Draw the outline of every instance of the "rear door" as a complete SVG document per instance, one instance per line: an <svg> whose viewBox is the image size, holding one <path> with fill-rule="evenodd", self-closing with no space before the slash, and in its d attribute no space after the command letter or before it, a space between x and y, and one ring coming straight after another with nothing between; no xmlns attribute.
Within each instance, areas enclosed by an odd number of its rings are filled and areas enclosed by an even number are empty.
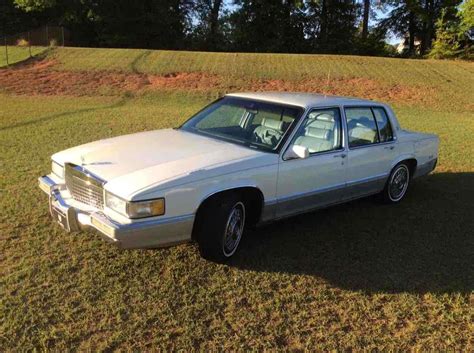
<svg viewBox="0 0 474 353"><path fill-rule="evenodd" d="M393 130L384 108L378 107L362 106L364 107L344 107L347 129L348 157L347 164L347 198L355 198L379 192L383 189L388 176L392 167L392 164L397 155L395 139L393 134Z"/></svg>
<svg viewBox="0 0 474 353"><path fill-rule="evenodd" d="M330 204L340 202L344 191L346 175L346 153L344 149L341 112L337 106L333 108L315 109L309 112L296 132L288 148L294 144L307 147L310 153L309 157L302 159L280 160L277 187L278 204L276 216L281 217L305 211Z"/></svg>

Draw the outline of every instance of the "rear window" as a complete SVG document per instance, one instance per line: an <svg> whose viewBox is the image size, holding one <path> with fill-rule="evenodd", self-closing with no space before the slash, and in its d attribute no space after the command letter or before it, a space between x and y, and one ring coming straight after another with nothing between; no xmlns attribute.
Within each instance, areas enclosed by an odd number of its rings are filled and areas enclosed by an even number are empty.
<svg viewBox="0 0 474 353"><path fill-rule="evenodd" d="M355 147L373 144L379 142L377 127L374 116L370 107L364 108L345 108L349 141L349 147Z"/></svg>

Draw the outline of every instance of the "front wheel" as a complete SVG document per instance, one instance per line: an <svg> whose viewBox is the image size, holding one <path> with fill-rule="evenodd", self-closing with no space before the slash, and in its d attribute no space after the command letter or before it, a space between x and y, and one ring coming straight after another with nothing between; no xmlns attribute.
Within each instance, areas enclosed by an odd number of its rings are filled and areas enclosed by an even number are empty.
<svg viewBox="0 0 474 353"><path fill-rule="evenodd" d="M236 196L225 198L220 198L213 200L206 206L201 215L201 226L197 235L197 239L201 256L209 260L221 263L224 262L234 255L237 250L245 229L246 211L244 203Z"/></svg>
<svg viewBox="0 0 474 353"><path fill-rule="evenodd" d="M407 192L410 180L410 170L407 164L402 162L395 166L390 174L389 178L385 187L382 193L383 199L386 203L398 203L403 199Z"/></svg>

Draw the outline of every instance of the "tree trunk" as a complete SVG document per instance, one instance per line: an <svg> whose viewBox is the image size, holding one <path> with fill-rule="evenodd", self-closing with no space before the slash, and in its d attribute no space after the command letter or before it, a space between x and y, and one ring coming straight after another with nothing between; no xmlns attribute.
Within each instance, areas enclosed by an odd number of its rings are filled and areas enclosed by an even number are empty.
<svg viewBox="0 0 474 353"><path fill-rule="evenodd" d="M423 25L423 33L420 50L420 55L425 55L431 46L431 44L433 37L433 30L434 24L435 18L434 20L433 1L431 0L425 0L425 4L424 11L425 17Z"/></svg>
<svg viewBox="0 0 474 353"><path fill-rule="evenodd" d="M365 39L367 38L368 34L368 30L370 11L370 0L364 0L363 22L362 33L362 38Z"/></svg>
<svg viewBox="0 0 474 353"><path fill-rule="evenodd" d="M209 31L209 39L208 37L209 45L209 49L214 50L217 48L217 38L218 26L219 14L222 4L223 0L214 0L212 4L209 21L210 30Z"/></svg>
<svg viewBox="0 0 474 353"><path fill-rule="evenodd" d="M409 45L408 54L412 57L415 53L415 15L413 11L409 11Z"/></svg>
<svg viewBox="0 0 474 353"><path fill-rule="evenodd" d="M324 48L326 46L327 42L327 19L328 21L327 15L328 17L327 8L327 0L322 0L321 14L320 23L320 36L319 34L320 40L320 45L321 43Z"/></svg>

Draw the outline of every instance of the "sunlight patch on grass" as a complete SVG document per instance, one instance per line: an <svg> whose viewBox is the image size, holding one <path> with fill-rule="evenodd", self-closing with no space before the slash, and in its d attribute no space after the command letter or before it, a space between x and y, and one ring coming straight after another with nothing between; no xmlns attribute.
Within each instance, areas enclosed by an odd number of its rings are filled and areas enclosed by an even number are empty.
<svg viewBox="0 0 474 353"><path fill-rule="evenodd" d="M11 46L7 46L8 56L8 64L13 65L43 53L49 48L44 47L32 46L31 49L31 57L30 54L30 49L27 47ZM7 66L7 53L4 46L0 46L0 68Z"/></svg>

